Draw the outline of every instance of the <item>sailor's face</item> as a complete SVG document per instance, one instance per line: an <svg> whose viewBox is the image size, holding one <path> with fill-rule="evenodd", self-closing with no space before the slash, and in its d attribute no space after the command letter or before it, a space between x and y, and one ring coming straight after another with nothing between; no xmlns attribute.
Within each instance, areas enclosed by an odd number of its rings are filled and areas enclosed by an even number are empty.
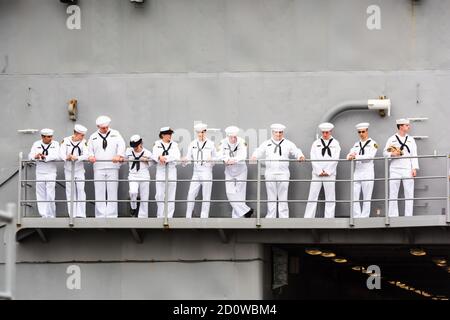
<svg viewBox="0 0 450 320"><path fill-rule="evenodd" d="M50 144L52 142L53 136L41 135L42 140L44 144Z"/></svg>
<svg viewBox="0 0 450 320"><path fill-rule="evenodd" d="M282 131L272 131L272 133L274 140L280 141L279 140L283 139L284 135L284 132Z"/></svg>
<svg viewBox="0 0 450 320"><path fill-rule="evenodd" d="M404 124L400 126L400 129L404 132L406 133L409 132L410 128L410 125L408 124Z"/></svg>
<svg viewBox="0 0 450 320"><path fill-rule="evenodd" d="M359 138L362 140L366 140L368 137L368 129L359 129L358 132Z"/></svg>
<svg viewBox="0 0 450 320"><path fill-rule="evenodd" d="M142 143L137 146L133 148L135 152L141 152L143 148L143 144Z"/></svg>
<svg viewBox="0 0 450 320"><path fill-rule="evenodd" d="M98 126L98 128L100 132L100 133L105 134L108 132L109 128L109 126Z"/></svg>
<svg viewBox="0 0 450 320"><path fill-rule="evenodd" d="M201 141L203 141L206 137L206 130L202 130L204 131L197 132L197 138Z"/></svg>
<svg viewBox="0 0 450 320"><path fill-rule="evenodd" d="M85 138L85 134L80 133L76 132L74 132L73 139L75 141L80 141L84 139Z"/></svg>
<svg viewBox="0 0 450 320"><path fill-rule="evenodd" d="M167 143L168 141L169 143L172 137L172 134L162 134L162 140Z"/></svg>
<svg viewBox="0 0 450 320"><path fill-rule="evenodd" d="M237 136L229 136L228 139L229 143L234 144L237 142Z"/></svg>
<svg viewBox="0 0 450 320"><path fill-rule="evenodd" d="M326 140L328 140L331 136L331 130L329 131L322 131L322 138Z"/></svg>

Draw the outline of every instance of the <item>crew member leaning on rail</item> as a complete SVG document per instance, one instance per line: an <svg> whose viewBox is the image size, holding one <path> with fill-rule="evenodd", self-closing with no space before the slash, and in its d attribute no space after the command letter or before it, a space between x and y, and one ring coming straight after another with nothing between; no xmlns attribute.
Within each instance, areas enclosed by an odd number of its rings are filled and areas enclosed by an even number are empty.
<svg viewBox="0 0 450 320"><path fill-rule="evenodd" d="M38 211L42 218L53 218L56 216L55 193L55 189L57 170L56 160L60 160L59 149L59 143L53 140L54 130L47 128L40 130L41 135L41 139L33 143L31 150L28 157L31 160L36 161L36 188L36 196Z"/></svg>
<svg viewBox="0 0 450 320"><path fill-rule="evenodd" d="M335 218L335 188L336 170L338 162L336 161L312 161L312 178L309 195L304 217L307 218L314 218L316 214L317 202L320 191L323 185L326 200L324 218ZM321 131L321 138L314 141L311 147L310 156L311 160L324 160L328 159L333 160L338 160L340 155L341 148L339 142L332 135L333 124L329 123L323 123L318 126Z"/></svg>
<svg viewBox="0 0 450 320"><path fill-rule="evenodd" d="M133 135L130 139L130 147L126 149L125 155L130 162L128 163L129 167L129 173L128 177L129 183L129 189L131 213L132 216L138 216L138 218L148 218L148 207L150 179L149 167L153 164L153 154L143 146L143 139L138 135ZM137 202L138 194L140 195L139 212L137 212Z"/></svg>
<svg viewBox="0 0 450 320"><path fill-rule="evenodd" d="M354 202L353 206L354 218L364 218L370 216L371 201L374 183L374 181L360 181L365 180L374 179L374 164L373 160L368 160L366 159L374 158L378 149L376 141L369 137L369 128L370 124L365 122L366 123L360 123L355 126L357 130L360 139L354 145L347 156L347 160L356 160L354 172L353 194L354 200L359 200L361 191L362 190L364 200L362 212L360 202Z"/></svg>
<svg viewBox="0 0 450 320"><path fill-rule="evenodd" d="M118 218L118 205L117 201L118 195L118 183L120 163L124 158L125 148L125 142L119 132L109 127L111 120L108 116L101 116L96 119L96 123L98 130L91 135L88 142L89 157L89 161L94 164L95 194L96 203L95 204L95 216L98 218Z"/></svg>
<svg viewBox="0 0 450 320"><path fill-rule="evenodd" d="M288 196L289 178L290 178L289 163L287 160L292 156L302 162L305 158L302 152L294 143L289 140L284 138L284 131L286 127L281 124L271 124L272 138L261 144L254 152L252 156L252 160L261 159L269 160L265 162L266 168L265 174L267 195L267 210L266 218L277 218L277 201L278 205L279 218L289 218L289 209L287 200ZM278 160L285 160L283 161L276 161Z"/></svg>
<svg viewBox="0 0 450 320"><path fill-rule="evenodd" d="M239 128L235 126L230 126L225 129L225 132L227 137L220 142L218 155L225 164L225 184L227 197L230 201L230 204L232 208L232 218L238 218L242 217L249 218L253 215L253 209L248 206L245 202L246 198L247 175L248 171L246 162L247 154L247 144L244 139L238 136Z"/></svg>
<svg viewBox="0 0 450 320"><path fill-rule="evenodd" d="M71 205L72 185L71 181L72 175L72 168L73 168L74 186L75 187L73 193L75 202L73 204L74 211L72 216L75 217L86 218L86 208L85 177L85 170L83 161L87 160L89 156L89 153L85 136L87 132L87 128L77 123L74 127L73 135L64 138L61 143L60 148L60 156L64 162L64 169L66 184L66 197L68 201L67 204L69 215L71 211ZM75 162L73 167L72 166L73 162Z"/></svg>
<svg viewBox="0 0 450 320"><path fill-rule="evenodd" d="M157 202L157 218L164 218L165 183L165 178L166 170L168 170L168 180L169 180L167 188L168 212L168 217L172 219L175 209L175 199L177 184L176 180L177 178L177 171L176 164L180 159L181 155L177 143L172 140L172 136L174 132L169 126L160 128L159 136L160 140L155 141L153 148L153 160L157 162L156 175L156 190L155 199Z"/></svg>
<svg viewBox="0 0 450 320"><path fill-rule="evenodd" d="M400 185L403 181L404 195L406 199L414 197L414 177L416 177L419 167L418 158L411 158L405 159L402 157L417 156L417 146L413 137L408 134L410 127L410 123L408 119L398 119L396 121L398 132L389 138L384 149L384 156L391 158L391 161L389 169L389 175L391 179L394 178L395 180L390 180L389 185L389 216L394 217L399 216L398 207L398 201L393 199L397 199ZM413 216L413 200L405 200L405 216Z"/></svg>

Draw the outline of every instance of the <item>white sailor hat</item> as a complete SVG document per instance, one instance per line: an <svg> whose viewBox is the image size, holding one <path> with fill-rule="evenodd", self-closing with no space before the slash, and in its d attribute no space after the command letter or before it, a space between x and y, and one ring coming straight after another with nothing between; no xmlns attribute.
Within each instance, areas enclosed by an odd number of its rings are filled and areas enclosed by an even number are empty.
<svg viewBox="0 0 450 320"><path fill-rule="evenodd" d="M397 126L398 125L410 124L410 123L409 119L401 118L402 119L397 119L396 122Z"/></svg>
<svg viewBox="0 0 450 320"><path fill-rule="evenodd" d="M110 124L111 120L108 116L99 116L96 120L96 125L99 126L108 126Z"/></svg>
<svg viewBox="0 0 450 320"><path fill-rule="evenodd" d="M270 127L272 131L284 131L286 127L286 126L283 125L278 123L274 123L276 124L272 124Z"/></svg>
<svg viewBox="0 0 450 320"><path fill-rule="evenodd" d="M87 128L80 124L75 124L74 129L74 131L82 134L87 134L85 133L89 130Z"/></svg>
<svg viewBox="0 0 450 320"><path fill-rule="evenodd" d="M239 131L239 128L235 126L230 126L225 129L225 132L228 137L229 136L237 136Z"/></svg>
<svg viewBox="0 0 450 320"><path fill-rule="evenodd" d="M319 123L318 128L322 131L331 131L334 127L333 123L325 122L320 124Z"/></svg>
<svg viewBox="0 0 450 320"><path fill-rule="evenodd" d="M140 139L141 141L141 139L140 135L134 134L136 135L131 136L130 141L131 142L138 142Z"/></svg>
<svg viewBox="0 0 450 320"><path fill-rule="evenodd" d="M172 127L166 126L165 127L161 127L160 129L160 133L171 133L175 132L170 128Z"/></svg>
<svg viewBox="0 0 450 320"><path fill-rule="evenodd" d="M366 122L361 122L363 123L359 123L354 127L358 130L363 129L368 129L370 125L370 124Z"/></svg>
<svg viewBox="0 0 450 320"><path fill-rule="evenodd" d="M54 130L47 128L45 128L41 130L40 133L41 135L46 136L53 136L54 132Z"/></svg>
<svg viewBox="0 0 450 320"><path fill-rule="evenodd" d="M194 125L194 130L197 132L201 132L208 129L206 128L208 127L207 124L203 123L196 123L198 124Z"/></svg>
<svg viewBox="0 0 450 320"><path fill-rule="evenodd" d="M142 142L142 138L138 135L136 134L132 136L131 135L130 142L130 146L134 148L135 147L136 147Z"/></svg>
<svg viewBox="0 0 450 320"><path fill-rule="evenodd" d="M159 137L162 138L162 135L165 134L172 134L175 132L170 128L172 127L166 126L165 127L161 127L160 130Z"/></svg>

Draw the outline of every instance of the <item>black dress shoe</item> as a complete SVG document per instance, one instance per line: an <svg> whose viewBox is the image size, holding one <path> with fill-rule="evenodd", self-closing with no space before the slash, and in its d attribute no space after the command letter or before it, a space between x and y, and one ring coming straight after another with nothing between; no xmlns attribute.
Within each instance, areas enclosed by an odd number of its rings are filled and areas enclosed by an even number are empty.
<svg viewBox="0 0 450 320"><path fill-rule="evenodd" d="M244 217L247 218L251 218L251 216L252 216L254 212L253 208L252 207L245 215L244 213Z"/></svg>
<svg viewBox="0 0 450 320"><path fill-rule="evenodd" d="M130 213L132 217L136 217L137 215L137 209L131 209Z"/></svg>

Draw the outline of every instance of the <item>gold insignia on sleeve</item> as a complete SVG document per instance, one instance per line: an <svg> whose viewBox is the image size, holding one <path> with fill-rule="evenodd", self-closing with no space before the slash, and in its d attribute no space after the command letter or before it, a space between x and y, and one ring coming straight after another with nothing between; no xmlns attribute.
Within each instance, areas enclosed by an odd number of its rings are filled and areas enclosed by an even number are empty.
<svg viewBox="0 0 450 320"><path fill-rule="evenodd" d="M375 142L374 146L377 150L378 148L378 144L376 143Z"/></svg>

